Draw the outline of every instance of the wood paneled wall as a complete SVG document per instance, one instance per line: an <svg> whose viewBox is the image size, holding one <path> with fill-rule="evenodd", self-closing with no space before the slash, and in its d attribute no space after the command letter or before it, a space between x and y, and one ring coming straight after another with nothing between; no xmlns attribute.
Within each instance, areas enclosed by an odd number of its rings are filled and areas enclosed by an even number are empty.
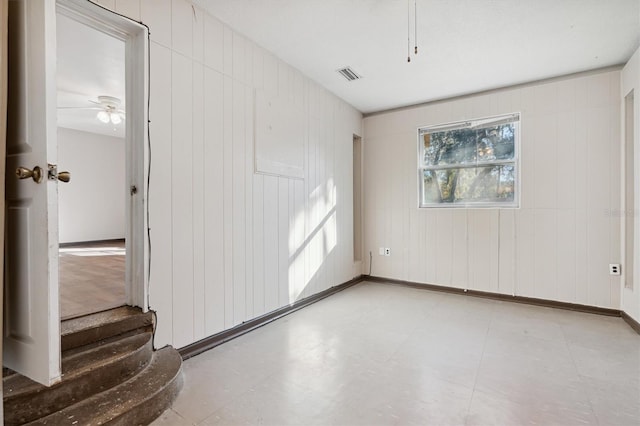
<svg viewBox="0 0 640 426"><path fill-rule="evenodd" d="M593 73L491 92L368 117L364 119L365 253L373 252L372 275L411 281L620 309L620 277L609 276L608 263L621 263L620 246L620 70ZM417 127L507 113L521 111L521 209L418 209ZM391 257L378 256L378 247L391 247Z"/></svg>
<svg viewBox="0 0 640 426"><path fill-rule="evenodd" d="M301 73L185 0L104 0L97 3L149 25L151 41L150 76L151 161L150 208L151 247L150 306L159 313L155 346L169 343L181 347L348 280L360 274L361 264L353 262L352 167L352 134L361 134L362 117L360 113L305 77ZM263 90L269 95L286 99L306 114L305 179L299 180L254 173L254 90Z"/></svg>

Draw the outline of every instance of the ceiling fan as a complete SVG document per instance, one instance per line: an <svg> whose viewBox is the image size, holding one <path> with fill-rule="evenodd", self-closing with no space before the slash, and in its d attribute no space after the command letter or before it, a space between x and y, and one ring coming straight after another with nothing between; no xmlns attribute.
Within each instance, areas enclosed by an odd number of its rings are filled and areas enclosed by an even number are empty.
<svg viewBox="0 0 640 426"><path fill-rule="evenodd" d="M121 100L118 98L110 96L97 96L98 101L88 100L91 103L97 105L92 107L58 107L58 109L66 109L89 110L97 110L96 119L105 124L111 123L118 126L125 118L125 111L120 108Z"/></svg>

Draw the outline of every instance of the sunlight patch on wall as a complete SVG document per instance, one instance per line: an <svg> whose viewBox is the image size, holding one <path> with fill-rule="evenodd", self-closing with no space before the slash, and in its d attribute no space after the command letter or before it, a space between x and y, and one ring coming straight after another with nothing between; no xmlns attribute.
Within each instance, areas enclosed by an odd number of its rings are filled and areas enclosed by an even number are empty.
<svg viewBox="0 0 640 426"><path fill-rule="evenodd" d="M309 220L309 231L305 235L305 210L298 211L289 231L289 251L290 255L288 275L289 281L289 302L292 303L299 299L304 291L314 278L326 259L338 244L336 209L336 189L333 179L329 178L326 184L317 186L310 195ZM304 239L296 238L304 234Z"/></svg>

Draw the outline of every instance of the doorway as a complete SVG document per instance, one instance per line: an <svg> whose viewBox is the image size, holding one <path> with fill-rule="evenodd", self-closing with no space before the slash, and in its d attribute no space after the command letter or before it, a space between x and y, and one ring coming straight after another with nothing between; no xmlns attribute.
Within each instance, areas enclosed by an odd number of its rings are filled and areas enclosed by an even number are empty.
<svg viewBox="0 0 640 426"><path fill-rule="evenodd" d="M148 109L149 105L149 44L147 27L90 2L79 0L56 0L57 25L84 26L88 42L80 40L78 32L70 31L73 62L69 64L74 74L84 74L84 94L74 90L74 81L59 82L64 78L65 71L59 62L58 88L67 88L66 99L58 98L58 106L87 106L94 109L74 110L83 114L75 125L79 132L92 133L93 146L86 138L76 136L67 148L81 177L74 182L86 188L77 192L81 204L92 208L91 213L83 217L93 220L92 234L65 238L64 232L70 228L61 222L62 251L58 254L65 257L93 257L107 277L102 283L110 288L109 280L118 283L116 293L109 293L97 311L123 304L140 307L144 313L148 310L148 282L149 260L148 217L146 200L150 168L149 119ZM79 246L74 254L69 252L75 248L66 244L87 242L93 247ZM90 151L92 160L85 160L77 154L83 149ZM72 127L62 120L62 111L58 109L59 127ZM81 249L92 251L95 256L81 256ZM71 186L61 188L61 198L69 193ZM64 140L59 147L59 154L65 155ZM124 263L124 289L119 284L122 279L122 263ZM89 45L89 50L82 50L82 44ZM91 194L91 199L83 198Z"/></svg>
<svg viewBox="0 0 640 426"><path fill-rule="evenodd" d="M357 262L362 260L362 138L354 134L353 137L353 230L354 252L354 261Z"/></svg>
<svg viewBox="0 0 640 426"><path fill-rule="evenodd" d="M72 178L69 182L58 185L59 262L60 316L63 320L126 305L125 279L126 263L126 247L125 240L126 226L125 201L127 196L125 177L126 173L125 126L126 121L125 62L125 41L57 12L56 22L57 50L57 142L59 167L71 171Z"/></svg>
<svg viewBox="0 0 640 426"><path fill-rule="evenodd" d="M625 258L622 270L624 277L625 288L633 289L634 277L634 261L635 257L634 248L635 222L635 187L634 183L635 179L635 158L634 154L635 132L635 122L634 91L632 91L624 97L624 112L625 116L624 127L624 169L625 173L624 180L624 203L625 207L624 211L623 234L623 238Z"/></svg>

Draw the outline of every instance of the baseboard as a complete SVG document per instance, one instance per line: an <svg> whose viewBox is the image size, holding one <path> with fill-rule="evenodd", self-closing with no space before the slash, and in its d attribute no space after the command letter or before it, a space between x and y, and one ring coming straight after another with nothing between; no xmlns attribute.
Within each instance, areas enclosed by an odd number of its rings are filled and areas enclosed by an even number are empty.
<svg viewBox="0 0 640 426"><path fill-rule="evenodd" d="M111 239L90 241L68 242L63 243L59 243L59 247L62 248L68 247L89 246L97 244L121 243L125 242L124 238L119 239Z"/></svg>
<svg viewBox="0 0 640 426"><path fill-rule="evenodd" d="M620 317L622 311L614 309L597 307L586 305L555 301L544 299L526 297L487 292L440 286L436 285L373 276L363 275L361 280L383 283L387 283L421 289L450 293L483 298L504 301L554 308L601 315Z"/></svg>
<svg viewBox="0 0 640 426"><path fill-rule="evenodd" d="M206 351L274 321L321 300L348 288L362 281L362 276L358 276L351 280L295 302L289 305L263 315L245 322L232 328L213 335L191 344L178 349L178 351L184 360Z"/></svg>
<svg viewBox="0 0 640 426"><path fill-rule="evenodd" d="M367 275L361 275L351 280L295 302L289 305L243 323L239 325L183 347L177 350L184 360L188 359L258 328L361 282L366 281L398 285L414 288L489 299L547 307L608 316L621 317L640 335L640 324L624 312L614 309L534 298L455 288Z"/></svg>
<svg viewBox="0 0 640 426"><path fill-rule="evenodd" d="M621 316L624 321L633 329L639 334L640 334L640 323L633 318L625 312L621 310Z"/></svg>

